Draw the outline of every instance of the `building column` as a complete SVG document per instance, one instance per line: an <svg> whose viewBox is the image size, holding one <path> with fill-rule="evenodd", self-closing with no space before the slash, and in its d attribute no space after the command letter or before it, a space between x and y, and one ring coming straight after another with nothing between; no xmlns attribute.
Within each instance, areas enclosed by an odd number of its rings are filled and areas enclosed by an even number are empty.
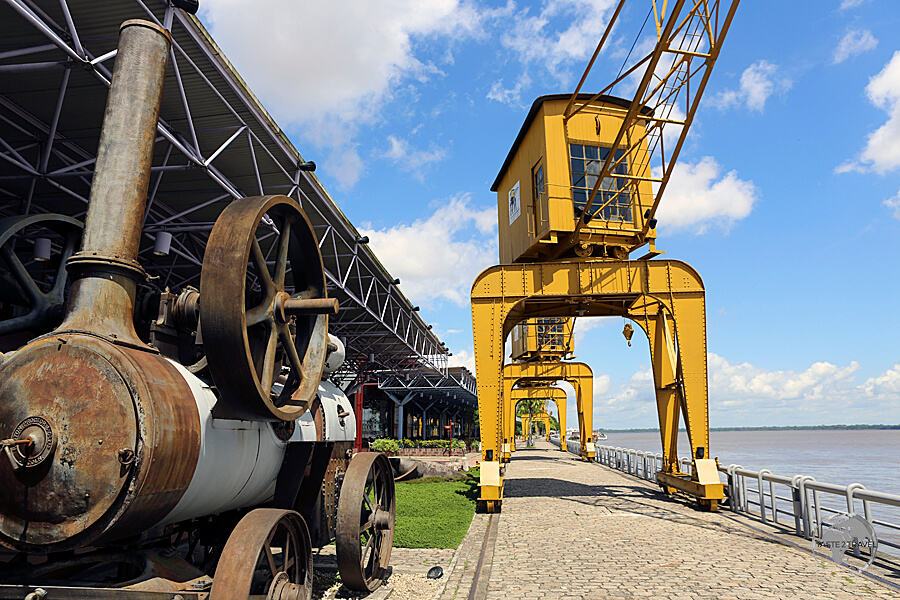
<svg viewBox="0 0 900 600"><path fill-rule="evenodd" d="M402 401L400 400L394 395L388 392L385 392L392 400L397 407L397 414L398 418L396 435L398 440L405 438L404 406L413 399L417 394L417 392L410 392L404 397Z"/></svg>

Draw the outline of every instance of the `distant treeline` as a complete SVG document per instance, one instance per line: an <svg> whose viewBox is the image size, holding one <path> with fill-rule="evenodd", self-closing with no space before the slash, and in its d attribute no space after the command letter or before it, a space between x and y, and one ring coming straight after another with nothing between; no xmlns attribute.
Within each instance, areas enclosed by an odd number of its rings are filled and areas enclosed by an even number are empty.
<svg viewBox="0 0 900 600"><path fill-rule="evenodd" d="M710 431L722 432L723 431L769 431L792 430L900 430L900 424L895 425L885 424L866 424L844 425L839 425L794 426L768 426L746 427L711 427ZM659 433L659 428L640 428L638 429L603 429L608 433ZM686 431L685 427L678 430L681 431Z"/></svg>

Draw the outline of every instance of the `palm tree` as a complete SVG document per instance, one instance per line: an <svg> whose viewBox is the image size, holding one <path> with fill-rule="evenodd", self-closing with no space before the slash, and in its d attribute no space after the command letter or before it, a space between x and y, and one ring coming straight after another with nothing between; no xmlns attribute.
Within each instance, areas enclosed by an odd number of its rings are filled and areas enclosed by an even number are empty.
<svg viewBox="0 0 900 600"><path fill-rule="evenodd" d="M534 421L533 417L534 413L540 413L546 411L546 400L542 399L528 398L529 399L524 399L519 402L516 410L517 416L529 416L530 429L528 433L523 430L523 436L527 436L527 439L530 439L534 425Z"/></svg>

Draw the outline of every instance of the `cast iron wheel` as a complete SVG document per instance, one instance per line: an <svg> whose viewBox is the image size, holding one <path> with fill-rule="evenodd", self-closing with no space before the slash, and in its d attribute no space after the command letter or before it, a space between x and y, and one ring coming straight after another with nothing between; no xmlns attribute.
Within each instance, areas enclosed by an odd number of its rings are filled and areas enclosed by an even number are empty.
<svg viewBox="0 0 900 600"><path fill-rule="evenodd" d="M359 453L352 458L341 486L338 507L336 533L336 550L338 566L342 582L347 587L355 591L370 592L378 588L386 577L392 548L395 519L395 501L393 471L388 459L382 453Z"/></svg>
<svg viewBox="0 0 900 600"><path fill-rule="evenodd" d="M68 279L66 261L74 253L81 241L83 224L74 218L58 214L44 214L19 217L13 217L0 220L0 256L10 272L11 280L0 279L0 288L3 292L3 301L27 308L27 314L0 321L0 335L4 335L29 330L42 333L50 330L62 321L65 290ZM58 264L54 268L52 287L45 292L38 285L20 258L16 255L14 247L16 236L28 227L37 225L49 231L53 240L59 244Z"/></svg>
<svg viewBox="0 0 900 600"><path fill-rule="evenodd" d="M249 420L279 421L296 419L306 411L316 394L326 358L328 322L326 304L336 302L327 299L323 263L312 227L296 202L286 196L263 196L235 200L221 213L211 233L204 255L200 284L201 300L200 318L208 367L220 395L216 416ZM286 378L281 375L281 364L290 368Z"/></svg>
<svg viewBox="0 0 900 600"><path fill-rule="evenodd" d="M298 513L288 510L266 508L253 510L242 518L229 537L218 563L210 592L210 600L247 600L248 596L264 597L270 600L310 600L312 593L313 560L310 537L305 521Z"/></svg>

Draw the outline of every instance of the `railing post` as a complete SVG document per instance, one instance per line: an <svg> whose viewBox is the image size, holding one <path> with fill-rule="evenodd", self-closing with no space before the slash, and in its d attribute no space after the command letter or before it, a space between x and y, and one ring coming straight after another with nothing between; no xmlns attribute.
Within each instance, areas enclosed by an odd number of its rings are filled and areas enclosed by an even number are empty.
<svg viewBox="0 0 900 600"><path fill-rule="evenodd" d="M771 474L771 471L767 469L762 469L757 473L758 489L758 494L761 519L763 523L767 523L766 508L763 486L763 479L764 475Z"/></svg>
<svg viewBox="0 0 900 600"><path fill-rule="evenodd" d="M865 486L859 483L853 483L847 486L846 494L849 514L855 514L854 501L853 495L856 490L866 490ZM854 554L858 559L860 556L860 551L858 543L854 547ZM866 515L866 519L868 520L868 515ZM866 508L864 502L864 510Z"/></svg>
<svg viewBox="0 0 900 600"><path fill-rule="evenodd" d="M799 480L801 476L797 475L797 476L792 477L791 485L793 509L793 514L794 516L796 533L799 537L803 535L801 524L802 510L802 503L800 495Z"/></svg>
<svg viewBox="0 0 900 600"><path fill-rule="evenodd" d="M775 490L775 482L770 480L769 485L773 518L774 523L778 524L777 496Z"/></svg>

